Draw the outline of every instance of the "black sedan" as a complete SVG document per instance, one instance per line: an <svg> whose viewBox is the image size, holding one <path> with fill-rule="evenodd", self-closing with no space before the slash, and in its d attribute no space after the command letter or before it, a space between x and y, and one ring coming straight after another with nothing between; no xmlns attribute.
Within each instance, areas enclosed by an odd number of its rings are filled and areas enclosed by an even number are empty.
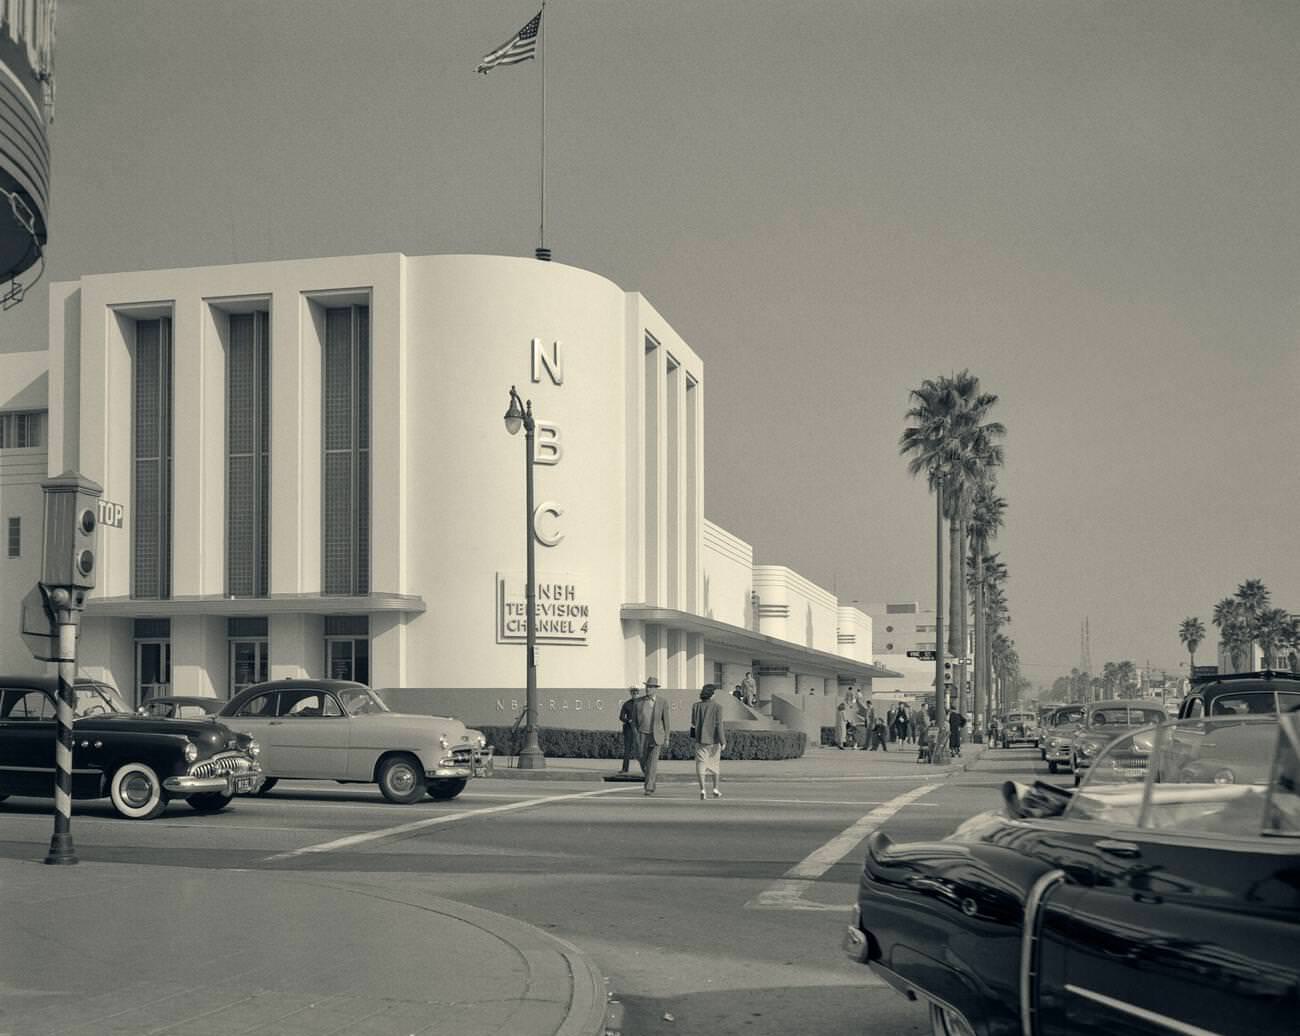
<svg viewBox="0 0 1300 1036"><path fill-rule="evenodd" d="M256 793L263 781L256 741L211 720L148 719L133 714L111 686L81 679L74 685L72 781L73 799L109 798L118 815L131 819L152 819L162 812L171 798L183 798L200 813L223 810L236 794ZM54 796L57 679L37 676L0 676L0 801L12 796L50 797Z"/></svg>
<svg viewBox="0 0 1300 1036"><path fill-rule="evenodd" d="M139 715L158 719L201 719L207 716L216 716L227 702L213 697L191 696L156 696L146 700L137 710Z"/></svg>
<svg viewBox="0 0 1300 1036"><path fill-rule="evenodd" d="M845 933L844 948L904 995L928 1003L933 1032L948 1034L1210 1034L1242 1036L1295 1032L1300 991L1300 715L1170 723L1125 734L1102 754L1134 755L1134 738L1149 738L1148 763L1136 777L1128 766L1096 765L1082 786L1072 790L1044 783L1004 786L1002 810L973 818L942 842L895 845L883 831L870 837L854 920Z"/></svg>

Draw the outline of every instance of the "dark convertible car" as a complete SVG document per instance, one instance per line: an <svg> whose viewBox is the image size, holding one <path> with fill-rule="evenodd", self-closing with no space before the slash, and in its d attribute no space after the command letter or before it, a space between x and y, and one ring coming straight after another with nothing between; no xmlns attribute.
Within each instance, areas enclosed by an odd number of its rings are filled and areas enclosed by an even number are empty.
<svg viewBox="0 0 1300 1036"><path fill-rule="evenodd" d="M843 949L909 997L927 1002L934 1033L1032 1036L1162 1034L1253 1036L1297 1031L1300 1017L1300 714L1183 721L1134 731L1113 742L1103 754L1146 755L1146 767L1096 765L1079 789L1043 783L1004 786L1002 810L972 818L941 843L896 844L882 831L870 837L854 920L845 933ZM1130 743L1140 737L1152 747L1144 752Z"/></svg>
<svg viewBox="0 0 1300 1036"><path fill-rule="evenodd" d="M264 780L257 758L259 751L256 741L210 720L146 719L132 713L114 689L92 680L78 680L74 686L73 799L109 798L118 814L129 819L150 819L159 815L171 798L183 798L199 812L215 812L227 806L234 795L256 793ZM0 676L0 801L12 796L54 797L57 679L50 677Z"/></svg>

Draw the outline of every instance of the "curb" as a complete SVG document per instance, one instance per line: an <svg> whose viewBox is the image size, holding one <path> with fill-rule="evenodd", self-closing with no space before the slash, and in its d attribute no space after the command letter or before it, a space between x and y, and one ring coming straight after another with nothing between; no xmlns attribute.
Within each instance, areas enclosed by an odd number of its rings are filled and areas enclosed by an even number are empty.
<svg viewBox="0 0 1300 1036"><path fill-rule="evenodd" d="M483 930L511 947L530 964L536 964L538 951L554 954L563 960L568 979L568 1004L564 1017L551 1036L604 1036L608 996L605 978L586 954L571 942L521 920L479 907L432 895L420 897L421 901L415 904L409 894L395 894L389 889L336 878L332 880L308 879L308 883L330 887L340 892L373 895L382 890L385 898L408 903L430 912L450 917ZM534 979L534 988L545 984L539 974ZM540 1000L549 999L544 988Z"/></svg>

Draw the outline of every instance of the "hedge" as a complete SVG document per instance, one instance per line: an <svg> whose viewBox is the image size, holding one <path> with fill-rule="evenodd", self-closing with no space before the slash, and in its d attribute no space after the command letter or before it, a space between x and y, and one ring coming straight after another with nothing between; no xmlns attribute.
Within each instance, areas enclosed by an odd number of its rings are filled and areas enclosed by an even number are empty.
<svg viewBox="0 0 1300 1036"><path fill-rule="evenodd" d="M539 743L544 755L550 758L598 758L621 759L623 755L623 739L621 731L568 729L544 727L538 729ZM727 745L723 753L723 759L747 759L766 760L801 758L807 748L807 736L799 731L732 730L727 733ZM480 730L499 755L517 755L524 742L523 727L479 726ZM660 757L667 759L694 759L693 744L685 731L672 731L666 751Z"/></svg>

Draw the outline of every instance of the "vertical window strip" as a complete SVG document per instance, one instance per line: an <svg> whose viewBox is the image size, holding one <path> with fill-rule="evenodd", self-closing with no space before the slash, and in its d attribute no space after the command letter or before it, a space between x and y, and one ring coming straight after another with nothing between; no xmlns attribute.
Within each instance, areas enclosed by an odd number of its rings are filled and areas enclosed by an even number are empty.
<svg viewBox="0 0 1300 1036"><path fill-rule="evenodd" d="M12 559L19 558L21 554L21 516L11 516L8 520L8 531L7 556Z"/></svg>
<svg viewBox="0 0 1300 1036"><path fill-rule="evenodd" d="M150 599L171 597L171 478L172 456L171 407L171 322L169 318L137 321L133 379L134 459L132 596Z"/></svg>
<svg viewBox="0 0 1300 1036"><path fill-rule="evenodd" d="M255 597L267 595L269 567L269 394L269 314L259 312L230 315L227 359L227 593L233 596Z"/></svg>
<svg viewBox="0 0 1300 1036"><path fill-rule="evenodd" d="M323 592L330 594L369 594L370 542L370 381L369 308L364 306L327 309L323 385L322 559L323 567Z"/></svg>

